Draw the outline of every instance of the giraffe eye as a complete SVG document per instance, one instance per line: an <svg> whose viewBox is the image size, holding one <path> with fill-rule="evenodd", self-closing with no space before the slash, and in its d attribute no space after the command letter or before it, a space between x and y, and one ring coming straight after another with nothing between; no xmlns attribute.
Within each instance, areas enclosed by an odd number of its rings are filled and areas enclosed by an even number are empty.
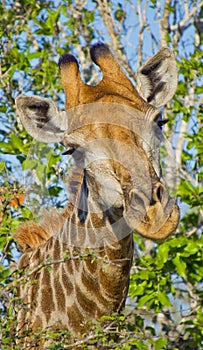
<svg viewBox="0 0 203 350"><path fill-rule="evenodd" d="M162 126L166 124L169 120L167 119L159 121L158 120L157 125L158 125L161 130L162 128Z"/></svg>
<svg viewBox="0 0 203 350"><path fill-rule="evenodd" d="M155 119L156 120L154 120L161 130L162 130L162 126L166 124L169 120L167 119L162 119L162 115L160 112Z"/></svg>
<svg viewBox="0 0 203 350"><path fill-rule="evenodd" d="M70 148L69 148L65 151L61 154L63 155L72 155L75 150L76 149L72 147Z"/></svg>

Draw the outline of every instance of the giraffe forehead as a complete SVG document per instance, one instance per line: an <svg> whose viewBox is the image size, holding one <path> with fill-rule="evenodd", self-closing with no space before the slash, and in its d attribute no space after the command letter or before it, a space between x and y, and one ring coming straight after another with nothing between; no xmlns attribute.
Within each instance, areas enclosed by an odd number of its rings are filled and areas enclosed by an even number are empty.
<svg viewBox="0 0 203 350"><path fill-rule="evenodd" d="M159 115L159 110L154 107L149 105L143 110L136 107L123 102L122 103L115 101L108 101L108 99L103 102L102 100L98 102L88 103L80 105L71 109L67 110L68 128L70 132L85 125L96 124L104 123L109 124L117 125L132 128L132 122L135 122L134 127L136 124L138 128L145 125L145 128L147 122L155 119L156 115Z"/></svg>
<svg viewBox="0 0 203 350"><path fill-rule="evenodd" d="M82 143L102 138L122 141L123 143L136 142L136 139L140 138L145 142L151 143L152 139L155 138L161 139L162 134L160 129L154 121L159 112L156 108L149 107L147 113L128 106L115 103L105 103L96 103L86 104L73 109L66 112L68 121L68 128L65 133L65 140L64 144L68 144L73 143L82 145Z"/></svg>

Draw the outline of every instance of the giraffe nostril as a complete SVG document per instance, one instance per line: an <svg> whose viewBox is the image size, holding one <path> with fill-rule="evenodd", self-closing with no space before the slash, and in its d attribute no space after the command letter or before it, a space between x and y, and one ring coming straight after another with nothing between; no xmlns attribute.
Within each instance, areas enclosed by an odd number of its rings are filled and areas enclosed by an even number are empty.
<svg viewBox="0 0 203 350"><path fill-rule="evenodd" d="M164 192L163 186L164 185L160 184L156 187L154 195L155 198L154 198L157 203L158 201L161 202L163 197L163 190Z"/></svg>

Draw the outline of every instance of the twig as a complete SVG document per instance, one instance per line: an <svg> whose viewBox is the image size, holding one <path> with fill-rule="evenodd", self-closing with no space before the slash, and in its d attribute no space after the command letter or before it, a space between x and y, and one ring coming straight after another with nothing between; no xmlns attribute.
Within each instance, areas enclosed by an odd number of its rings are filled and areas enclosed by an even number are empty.
<svg viewBox="0 0 203 350"><path fill-rule="evenodd" d="M181 32L184 28L186 24L190 19L194 18L195 13L196 15L197 10L203 6L203 1L201 1L197 6L193 7L193 8L190 12L186 13L184 18L178 23L170 26L170 30L172 31L181 30ZM166 1L170 3L170 0L168 0ZM184 3L188 1L187 0L185 1L184 2Z"/></svg>
<svg viewBox="0 0 203 350"><path fill-rule="evenodd" d="M141 7L141 0L138 0L137 5L137 10L140 26L140 28L138 36L138 43L139 41L137 52L138 50L138 62L137 64L139 69L142 63L142 52L143 52L144 30L146 27L146 10L148 5L148 1L147 0L144 6L144 10L142 12Z"/></svg>

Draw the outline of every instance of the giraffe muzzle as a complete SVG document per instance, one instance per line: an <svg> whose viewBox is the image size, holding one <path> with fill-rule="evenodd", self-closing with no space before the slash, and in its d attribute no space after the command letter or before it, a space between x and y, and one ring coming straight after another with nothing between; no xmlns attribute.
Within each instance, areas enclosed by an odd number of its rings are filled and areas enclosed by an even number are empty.
<svg viewBox="0 0 203 350"><path fill-rule="evenodd" d="M133 230L145 237L154 240L160 240L164 239L170 235L177 227L179 220L179 209L176 203L176 200L170 197L166 188L161 182L158 182L153 189L151 201L142 189L132 189L130 192L129 199L130 203L128 208L124 212L124 217L127 223L131 228Z"/></svg>

